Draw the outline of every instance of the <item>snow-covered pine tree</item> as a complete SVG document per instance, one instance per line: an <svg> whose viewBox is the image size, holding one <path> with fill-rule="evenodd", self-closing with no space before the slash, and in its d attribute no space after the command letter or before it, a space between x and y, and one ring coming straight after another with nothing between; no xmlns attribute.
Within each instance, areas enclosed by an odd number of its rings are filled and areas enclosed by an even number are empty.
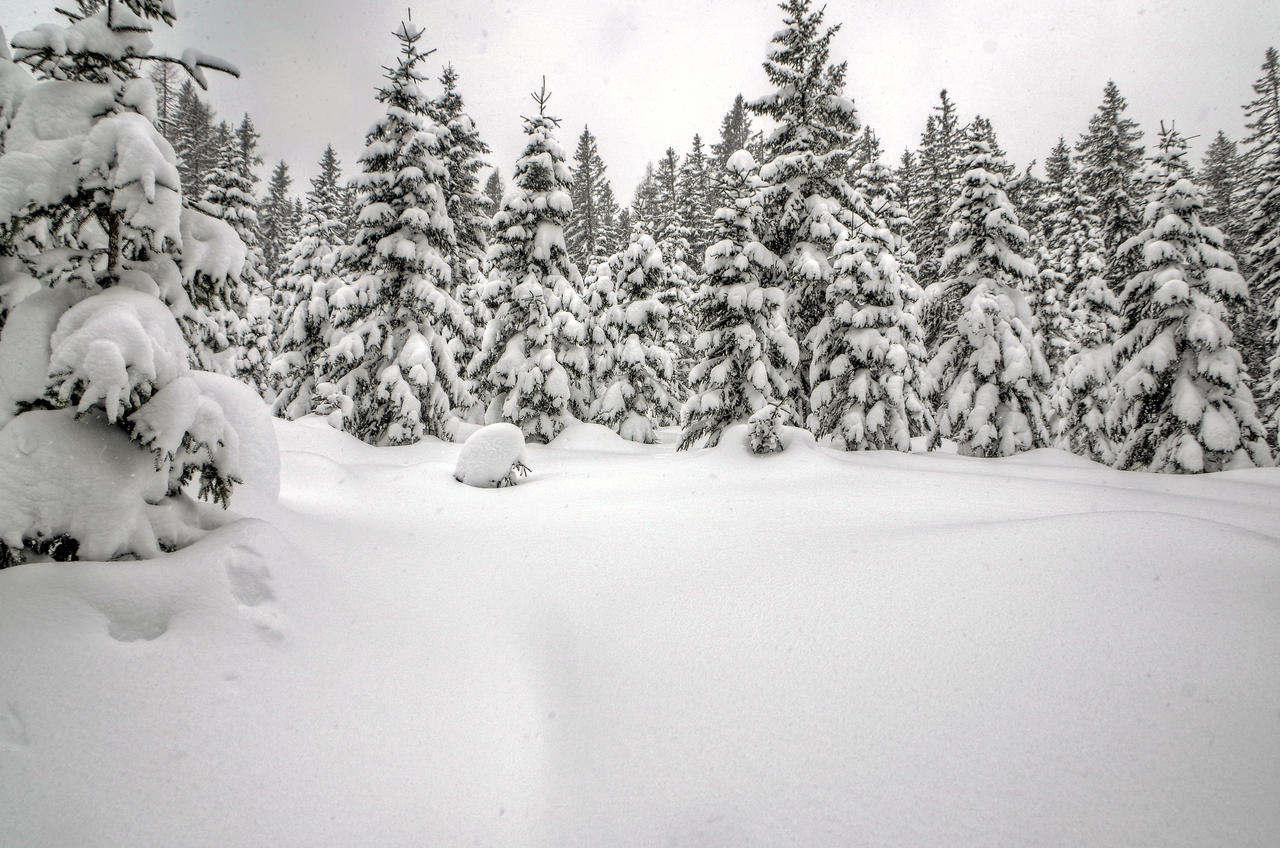
<svg viewBox="0 0 1280 848"><path fill-rule="evenodd" d="M457 247L448 254L452 271L453 295L457 296L459 287L472 281L486 255L490 220L486 210L488 199L481 188L478 175L487 166L484 157L492 151L481 138L458 90L458 74L451 65L446 65L440 78L442 93L431 102L434 119L449 132L445 153L445 178L442 188L445 193L447 214L453 225Z"/></svg>
<svg viewBox="0 0 1280 848"><path fill-rule="evenodd" d="M843 238L849 208L862 202L846 179L846 168L860 125L853 102L843 94L847 63L829 64L832 39L840 26L824 27L824 8L814 9L812 0L788 0L780 5L784 12L784 29L776 33L764 69L776 91L747 106L754 112L772 119L775 125L766 142L772 160L760 168L766 244L779 259L778 284L788 296L788 324L795 337L804 341L823 316L826 289L836 276L830 260L835 244ZM798 376L790 402L800 421L806 420L811 387L808 381L810 352L802 343Z"/></svg>
<svg viewBox="0 0 1280 848"><path fill-rule="evenodd" d="M1103 255L1108 264L1105 276L1110 286L1118 290L1137 269L1128 258L1119 255L1118 248L1141 229L1141 198L1134 195L1134 179L1142 163L1143 151L1141 144L1142 132L1134 121L1123 116L1128 104L1112 80L1106 84L1102 102L1076 146L1083 190L1097 201L1095 211L1100 220Z"/></svg>
<svg viewBox="0 0 1280 848"><path fill-rule="evenodd" d="M917 281L925 289L942 279L940 267L948 240L947 230L951 207L958 195L960 179L963 173L963 133L955 104L945 89L940 92L940 103L927 120L907 187L909 202L908 207L914 226L909 235L917 260ZM940 311L940 324L945 324L953 315L953 308ZM932 327L926 325L926 334L933 339Z"/></svg>
<svg viewBox="0 0 1280 848"><path fill-rule="evenodd" d="M1274 47L1266 51L1260 77L1253 85L1256 97L1245 109L1246 125L1249 132L1244 141L1251 187L1246 199L1247 219L1245 238L1249 291L1251 295L1251 313L1257 317L1250 323L1267 342L1267 369L1257 376L1266 376L1262 392L1265 419L1273 437L1273 444L1280 446L1280 55Z"/></svg>
<svg viewBox="0 0 1280 848"><path fill-rule="evenodd" d="M171 62L153 62L147 76L152 82L156 92L156 125L161 134L172 145L175 139L175 119L181 78L181 74Z"/></svg>
<svg viewBox="0 0 1280 848"><path fill-rule="evenodd" d="M918 324L908 308L916 283L903 273L897 257L900 247L893 234L868 205L852 209L854 220L845 237L836 244L832 262L836 277L826 291L825 316L814 329L808 342L814 353L810 366L811 395L808 427L817 438L829 438L833 445L844 450L886 449L909 451L911 435L923 431L931 419L923 397L928 393L922 385L926 355Z"/></svg>
<svg viewBox="0 0 1280 848"><path fill-rule="evenodd" d="M172 119L174 139L173 146L178 159L184 197L193 202L199 200L203 193L206 174L215 165L220 152L220 142L215 136L212 110L200 97L197 87L188 78L179 91L175 111Z"/></svg>
<svg viewBox="0 0 1280 848"><path fill-rule="evenodd" d="M574 181L571 190L573 213L565 229L566 240L571 258L579 268L589 269L596 266L613 253L617 208L606 173L606 166L598 152L597 139L585 125L575 152L573 169Z"/></svg>
<svg viewBox="0 0 1280 848"><path fill-rule="evenodd" d="M620 301L614 271L621 263L620 252L593 267L584 281L583 299L589 316L586 348L588 356L589 368L588 378L593 407L604 392L606 379L613 369L613 358L621 341L622 322L611 320L612 311Z"/></svg>
<svg viewBox="0 0 1280 848"><path fill-rule="evenodd" d="M264 262L269 280L277 280L284 272L281 263L292 242L289 237L294 210L293 201L289 194L292 182L286 161L281 160L275 167L268 183L267 192L259 210L259 221Z"/></svg>
<svg viewBox="0 0 1280 848"><path fill-rule="evenodd" d="M704 150L701 137L695 134L691 143L690 151L684 158L680 166L677 178L677 214L679 231L687 245L687 263L696 274L701 271L702 259L710 240L713 218L716 207L708 205L715 200L711 184L711 165Z"/></svg>
<svg viewBox="0 0 1280 848"><path fill-rule="evenodd" d="M706 276L693 304L699 333L695 348L699 359L690 372L692 394L682 407L682 450L704 441L709 448L717 445L726 426L745 423L754 415L783 407L793 394L800 349L786 326L784 292L773 285L779 261L760 240L762 184L752 155L744 149L730 156L724 171L732 202L716 212L713 244L708 249L704 264Z"/></svg>
<svg viewBox="0 0 1280 848"><path fill-rule="evenodd" d="M589 368L586 359L587 333L580 277L567 252L563 230L573 211L569 191L573 179L562 148L552 134L560 120L546 114L547 93L544 80L542 90L534 96L539 108L538 116L525 119L526 147L516 166L513 182L494 221L494 232L488 256L491 270L483 298L492 312L478 353L470 367L480 397L486 404L485 423L504 421L519 425L528 440L546 443L560 433L586 397Z"/></svg>
<svg viewBox="0 0 1280 848"><path fill-rule="evenodd" d="M1026 298L1026 290L1035 284L1037 269L1023 254L1029 241L1003 189L1004 177L987 141L976 131L967 136L968 150L960 195L952 206L951 242L942 260L943 287L963 292L956 322L929 364L930 382L938 389L937 423L932 442L943 436L956 440L961 455L990 457L1005 456L1046 445L1049 439L1041 397L1047 391L1050 373L1034 334L1034 322Z"/></svg>
<svg viewBox="0 0 1280 848"><path fill-rule="evenodd" d="M495 167L490 173L485 183L484 191L487 201L487 210L491 219L501 209L501 203L505 190L499 169Z"/></svg>
<svg viewBox="0 0 1280 848"><path fill-rule="evenodd" d="M629 440L650 444L657 442L656 427L677 417L678 410L673 391L674 362L666 344L669 331L667 324L668 308L657 299L658 292L669 283L661 252L650 236L638 232L618 258L612 276L615 286L616 303L601 315L603 337L617 337L616 347L609 358L610 368L601 377L602 392L593 403L593 419Z"/></svg>
<svg viewBox="0 0 1280 848"><path fill-rule="evenodd" d="M1109 465L1115 463L1115 451L1107 430L1106 415L1114 399L1111 383L1112 367L1112 343L1122 329L1119 301L1102 276L1105 264L1097 253L1101 242L1094 236L1084 243L1078 263L1079 272L1083 277L1072 291L1067 307L1072 321L1072 348L1056 379L1051 404L1054 414L1055 441L1060 446L1078 455Z"/></svg>
<svg viewBox="0 0 1280 848"><path fill-rule="evenodd" d="M49 24L17 35L0 53L6 85L0 112L7 118L0 174L0 313L8 313L0 338L0 434L0 566L38 556L99 559L159 555L161 548L183 547L204 533L182 488L199 478L200 494L226 506L239 476L238 437L222 405L189 369L187 345L176 321L199 314L191 302L198 293L221 288L243 265L244 248L230 227L184 205L173 150L156 129L155 86L140 76L143 61L166 61L152 54L152 26L174 22L172 8L159 0L112 0L66 13L67 26ZM205 67L236 73L231 66L203 54L190 53L186 69L202 82ZM22 65L37 69L38 82Z"/></svg>
<svg viewBox="0 0 1280 848"><path fill-rule="evenodd" d="M649 220L637 220L638 225L651 227L650 233L657 244L678 236L685 237L681 227L679 182L680 158L673 147L668 147L653 172L654 187Z"/></svg>
<svg viewBox="0 0 1280 848"><path fill-rule="evenodd" d="M1120 468L1171 473L1195 473L1271 464L1271 457L1229 325L1230 309L1242 307L1248 291L1232 257L1225 250L1221 232L1201 222L1204 192L1192 182L1185 141L1175 130L1161 128L1160 144L1142 178L1151 188L1139 233L1120 249L1133 254L1142 268L1126 285L1122 298L1126 332L1115 344L1116 371L1112 384L1115 400L1106 417Z"/></svg>
<svg viewBox="0 0 1280 848"><path fill-rule="evenodd" d="M333 336L320 364L316 410L333 425L372 445L412 444L430 436L451 440L453 419L471 403L470 392L456 362L449 340L470 333L462 307L451 295L452 281L449 257L457 248L456 234L447 209L448 154L453 132L433 118L432 103L421 87L426 78L418 67L431 52L420 47L424 29L405 21L394 31L400 47L398 59L387 69L375 99L387 110L367 135L357 184L362 202L358 231L345 263L344 283L328 296Z"/></svg>
<svg viewBox="0 0 1280 848"><path fill-rule="evenodd" d="M278 317L276 336L277 351L270 368L270 378L276 394L272 409L278 416L294 420L312 412L321 359L331 340L332 329L329 323L329 297L343 286L341 256L346 248L343 239L345 227L342 221L343 191L340 163L331 145L323 151L317 174L311 181L302 222L302 235L285 256L282 263L285 270L275 288L275 312Z"/></svg>

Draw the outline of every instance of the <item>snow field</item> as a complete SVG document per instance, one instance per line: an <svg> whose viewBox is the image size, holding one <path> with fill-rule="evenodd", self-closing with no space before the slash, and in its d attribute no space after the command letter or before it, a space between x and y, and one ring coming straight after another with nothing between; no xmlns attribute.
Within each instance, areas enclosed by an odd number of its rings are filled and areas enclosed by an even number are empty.
<svg viewBox="0 0 1280 848"><path fill-rule="evenodd" d="M1280 471L1265 469L1192 477L1119 473L1055 450L985 461L944 454L834 453L786 430L787 451L769 458L749 455L739 426L715 450L675 453L670 429L655 447L624 443L603 426L573 425L551 444L526 448L532 474L511 489L458 486L452 474L461 446L432 440L407 448L369 448L313 419L275 425L283 453L279 505L260 486L236 495L235 509L260 520L233 523L186 550L155 562L20 566L0 577L0 845L386 845L635 846L1058 845L1269 846L1280 834L1280 505Z"/></svg>

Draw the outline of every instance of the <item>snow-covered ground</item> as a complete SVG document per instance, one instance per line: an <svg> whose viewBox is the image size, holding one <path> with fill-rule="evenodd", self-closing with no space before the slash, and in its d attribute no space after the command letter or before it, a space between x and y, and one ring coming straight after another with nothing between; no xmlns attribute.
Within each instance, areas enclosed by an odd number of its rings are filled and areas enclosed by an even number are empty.
<svg viewBox="0 0 1280 848"><path fill-rule="evenodd" d="M246 516L179 553L154 562L21 566L0 572L0 846L860 846L1274 846L1280 843L1280 469L1184 477L1119 473L1051 450L995 461L936 454L835 454L794 435L785 454L760 458L745 453L740 429L710 452L634 446L595 426L574 426L550 446L528 448L530 476L509 489L475 489L452 479L459 445L436 443L377 450L313 421L276 425L284 456L280 504L246 489L234 504Z"/></svg>

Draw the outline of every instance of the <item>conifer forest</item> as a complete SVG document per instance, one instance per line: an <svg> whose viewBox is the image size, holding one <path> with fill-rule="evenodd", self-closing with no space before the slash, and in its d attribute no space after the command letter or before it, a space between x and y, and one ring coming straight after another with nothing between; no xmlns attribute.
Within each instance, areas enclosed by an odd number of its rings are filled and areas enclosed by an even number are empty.
<svg viewBox="0 0 1280 848"><path fill-rule="evenodd" d="M634 186L611 170L602 124L560 119L555 75L530 66L519 157L499 162L472 107L489 93L456 67L431 22L449 3L417 4L384 39L374 124L329 141L316 162L267 161L256 116L215 109L209 90L255 85L231 60L237 45L161 50L169 37L201 45L175 0L68 0L33 28L0 30L0 845L1092 845L1280 845L1280 735L1280 63L1275 46L1256 56L1256 77L1216 81L1246 131L1237 137L1179 114L1146 126L1099 59L1095 111L1066 117L1034 161L1012 161L996 124L941 87L906 149L890 149L860 110L858 58L841 45L864 12L855 2L768 0L777 28L744 45L760 67L691 138L674 129Z"/></svg>

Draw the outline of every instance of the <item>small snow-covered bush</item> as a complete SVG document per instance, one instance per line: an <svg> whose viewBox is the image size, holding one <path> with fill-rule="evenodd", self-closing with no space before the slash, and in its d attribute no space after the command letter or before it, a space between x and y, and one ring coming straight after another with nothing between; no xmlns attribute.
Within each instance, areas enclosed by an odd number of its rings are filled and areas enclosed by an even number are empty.
<svg viewBox="0 0 1280 848"><path fill-rule="evenodd" d="M783 451L782 428L789 416L781 407L773 405L764 408L752 415L748 422L748 445L752 453L759 455L779 453Z"/></svg>
<svg viewBox="0 0 1280 848"><path fill-rule="evenodd" d="M524 463L525 440L521 429L515 425L503 422L489 425L479 429L468 438L460 450L455 470L455 479L470 486L485 488L497 488L514 485L516 473L527 474L529 469Z"/></svg>

